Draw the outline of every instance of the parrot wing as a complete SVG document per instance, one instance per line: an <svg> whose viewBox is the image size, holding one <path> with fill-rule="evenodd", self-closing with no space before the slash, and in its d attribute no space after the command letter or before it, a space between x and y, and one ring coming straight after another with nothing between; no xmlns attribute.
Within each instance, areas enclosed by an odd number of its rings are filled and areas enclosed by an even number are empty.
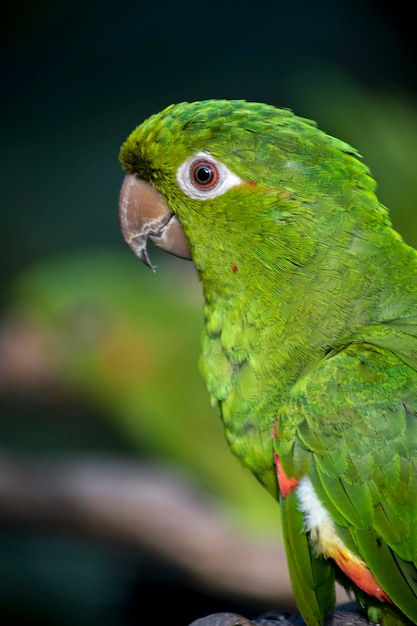
<svg viewBox="0 0 417 626"><path fill-rule="evenodd" d="M368 344L350 344L341 350L330 354L301 377L291 391L291 398L278 415L275 453L287 485L294 485L282 502L284 515L291 515L298 527L300 512L309 538L310 550L319 561L330 558L334 560L364 606L384 608L396 606L412 620L417 623L417 531L417 372L390 351ZM290 572L294 581L294 590L301 586L306 553L301 547L302 563L298 572L290 557ZM283 527L288 545L292 539L288 520ZM317 595L322 587L319 580L316 585ZM296 499L297 507L291 502Z"/></svg>

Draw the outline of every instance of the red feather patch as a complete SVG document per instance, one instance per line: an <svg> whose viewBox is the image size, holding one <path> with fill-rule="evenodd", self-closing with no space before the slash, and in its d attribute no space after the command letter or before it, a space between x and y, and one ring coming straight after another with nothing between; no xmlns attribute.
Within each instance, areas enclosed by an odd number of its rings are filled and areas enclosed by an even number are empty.
<svg viewBox="0 0 417 626"><path fill-rule="evenodd" d="M293 477L288 477L285 473L282 467L279 456L274 452L274 462L275 462L277 478L280 491L283 497L285 498L297 488L299 482L297 478Z"/></svg>
<svg viewBox="0 0 417 626"><path fill-rule="evenodd" d="M293 477L288 477L282 467L279 455L274 451L274 463L275 463L277 479L280 491L283 497L285 498L297 488L299 482L297 478ZM276 420L274 425L273 438L276 439L278 438L278 421Z"/></svg>
<svg viewBox="0 0 417 626"><path fill-rule="evenodd" d="M346 575L350 579L361 589L366 593L376 598L381 602L386 601L392 604L392 601L386 593L382 589L371 573L361 561L352 559L350 553L339 546L332 555L333 558L339 567Z"/></svg>

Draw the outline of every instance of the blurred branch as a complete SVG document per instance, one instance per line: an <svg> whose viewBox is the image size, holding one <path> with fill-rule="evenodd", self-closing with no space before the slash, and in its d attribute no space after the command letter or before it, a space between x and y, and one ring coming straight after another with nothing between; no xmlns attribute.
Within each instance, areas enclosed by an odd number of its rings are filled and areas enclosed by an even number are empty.
<svg viewBox="0 0 417 626"><path fill-rule="evenodd" d="M232 613L221 613L213 614L203 618L197 619L188 626L305 626L305 623L299 615L295 615L277 612L270 612L260 616L252 621L249 619L240 615ZM324 623L324 626L369 626L371 623L359 611L339 610L329 614Z"/></svg>
<svg viewBox="0 0 417 626"><path fill-rule="evenodd" d="M180 476L169 469L110 458L74 458L54 460L28 461L2 454L0 458L0 521L51 526L64 532L81 533L105 539L128 542L136 546L146 546L183 568L206 585L221 591L286 606L293 603L283 547L245 535L222 516L216 508Z"/></svg>

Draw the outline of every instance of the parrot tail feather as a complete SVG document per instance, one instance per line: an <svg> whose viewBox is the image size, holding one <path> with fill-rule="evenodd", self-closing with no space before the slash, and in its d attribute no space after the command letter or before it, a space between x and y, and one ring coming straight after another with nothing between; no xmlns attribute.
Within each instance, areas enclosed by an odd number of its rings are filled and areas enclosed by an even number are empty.
<svg viewBox="0 0 417 626"><path fill-rule="evenodd" d="M340 569L356 586L369 595L375 597L380 601L392 603L391 599L385 592L372 574L363 560L349 549L338 535L334 524L328 512L323 506L317 496L309 478L305 475L299 482L297 493L300 509L304 515L305 529L308 533L312 544L317 555L333 559Z"/></svg>
<svg viewBox="0 0 417 626"><path fill-rule="evenodd" d="M338 566L351 581L358 587L367 594L376 598L382 602L388 602L392 604L392 601L380 586L363 561L357 557L350 551L346 548L339 545L335 545L332 551L334 552L331 556Z"/></svg>

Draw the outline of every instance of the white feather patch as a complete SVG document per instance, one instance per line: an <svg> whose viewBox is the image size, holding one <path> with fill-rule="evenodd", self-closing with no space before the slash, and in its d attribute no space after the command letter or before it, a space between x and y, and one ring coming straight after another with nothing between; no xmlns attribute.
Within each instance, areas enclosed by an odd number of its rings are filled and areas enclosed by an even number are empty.
<svg viewBox="0 0 417 626"><path fill-rule="evenodd" d="M333 523L328 513L319 500L308 477L303 477L300 481L296 491L299 505L299 510L303 513L305 529L309 534L317 554L327 556L333 552L333 549L336 545L340 547L344 546L343 542L338 537Z"/></svg>

